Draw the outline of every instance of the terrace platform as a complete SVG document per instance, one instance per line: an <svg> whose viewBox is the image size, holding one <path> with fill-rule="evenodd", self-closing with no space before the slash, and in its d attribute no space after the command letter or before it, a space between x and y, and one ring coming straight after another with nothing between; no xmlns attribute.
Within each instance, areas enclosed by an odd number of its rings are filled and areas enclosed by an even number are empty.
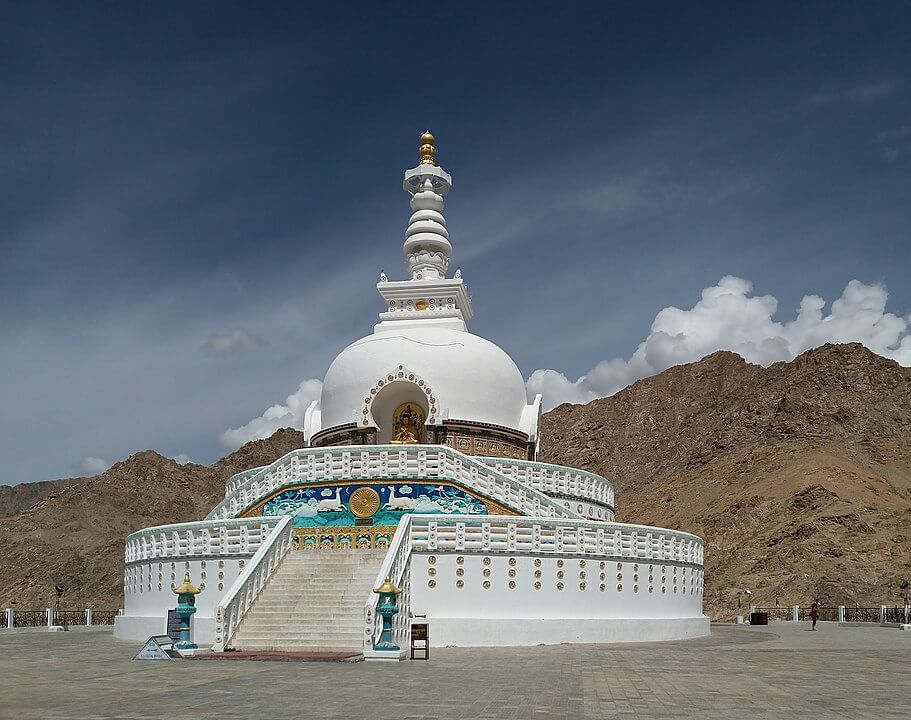
<svg viewBox="0 0 911 720"><path fill-rule="evenodd" d="M138 644L116 640L109 633L0 634L0 704L4 714L22 720L61 719L192 717L197 720L261 717L283 720L312 714L328 720L358 717L391 718L700 718L704 720L750 717L759 720L777 718L889 719L906 718L911 696L906 674L911 645L911 633L877 626L846 627L824 622L815 633L804 623L780 623L765 627L715 625L709 637L677 642L600 645L567 645L525 648L433 648L432 659L387 665L383 663L216 662L132 662Z"/></svg>

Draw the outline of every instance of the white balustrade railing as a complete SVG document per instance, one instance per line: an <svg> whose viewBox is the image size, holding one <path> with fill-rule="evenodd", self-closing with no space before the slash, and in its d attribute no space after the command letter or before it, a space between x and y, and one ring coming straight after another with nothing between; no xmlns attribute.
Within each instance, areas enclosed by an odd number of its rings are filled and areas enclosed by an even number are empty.
<svg viewBox="0 0 911 720"><path fill-rule="evenodd" d="M223 651L233 637L240 623L292 545L293 519L289 516L282 516L273 530L226 593L215 609L215 633L216 639L212 649L219 652Z"/></svg>
<svg viewBox="0 0 911 720"><path fill-rule="evenodd" d="M125 544L125 563L189 557L211 556L248 555L256 551L278 523L279 517L257 517L253 518L208 520L151 527L128 535Z"/></svg>
<svg viewBox="0 0 911 720"><path fill-rule="evenodd" d="M614 492L612 482L594 473L574 468L533 461L526 461L495 457L477 457L478 460L504 474L526 484L546 494L586 499L614 509Z"/></svg>
<svg viewBox="0 0 911 720"><path fill-rule="evenodd" d="M300 449L290 452L278 460L243 479L207 516L207 520L233 517L271 493L285 486L330 481L408 479L434 480L455 482L527 515L579 518L579 514L534 488L489 466L474 458L442 445L380 445L376 446L342 446Z"/></svg>
<svg viewBox="0 0 911 720"><path fill-rule="evenodd" d="M660 528L619 523L539 517L493 516L455 516L412 514L410 548L419 552L479 552L544 555L550 554L583 555L601 558L613 558L646 561L664 561L701 566L703 562L703 540L688 533Z"/></svg>
<svg viewBox="0 0 911 720"><path fill-rule="evenodd" d="M259 466L257 467L248 469L231 476L225 482L225 496L228 496L247 479L264 468L266 466Z"/></svg>
<svg viewBox="0 0 911 720"><path fill-rule="evenodd" d="M377 612L379 597L377 593L372 592L373 588L379 587L387 577L402 591L397 597L398 613L393 617L392 628L392 640L402 648L406 648L408 641L409 621L411 612L410 595L411 525L411 516L405 514L400 521L383 562L364 606L365 634L363 641L365 650L371 650L380 637L382 629L382 618Z"/></svg>

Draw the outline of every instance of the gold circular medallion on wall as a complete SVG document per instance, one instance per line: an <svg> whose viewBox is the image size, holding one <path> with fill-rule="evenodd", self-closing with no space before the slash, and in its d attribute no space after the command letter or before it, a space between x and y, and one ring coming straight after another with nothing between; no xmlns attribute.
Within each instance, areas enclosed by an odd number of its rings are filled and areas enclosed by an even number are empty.
<svg viewBox="0 0 911 720"><path fill-rule="evenodd" d="M353 491L349 499L349 508L352 514L358 518L368 518L373 516L378 510L380 506L380 496L375 490L369 487L360 487Z"/></svg>
<svg viewBox="0 0 911 720"><path fill-rule="evenodd" d="M427 309L428 303L423 299L418 299L415 304L415 309L419 311L423 311Z"/></svg>

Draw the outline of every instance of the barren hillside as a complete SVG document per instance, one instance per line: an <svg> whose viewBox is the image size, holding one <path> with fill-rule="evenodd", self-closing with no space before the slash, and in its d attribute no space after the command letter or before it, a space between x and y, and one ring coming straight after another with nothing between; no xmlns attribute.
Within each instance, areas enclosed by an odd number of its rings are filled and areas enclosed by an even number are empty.
<svg viewBox="0 0 911 720"><path fill-rule="evenodd" d="M706 610L715 617L735 615L739 593L749 587L760 605L807 603L817 596L826 604L896 602L898 580L911 574L911 371L854 344L817 348L793 360L766 368L750 365L733 353L721 352L638 382L618 394L581 406L562 405L544 416L544 456L550 461L588 468L615 480L619 519L689 530L706 538Z"/></svg>
<svg viewBox="0 0 911 720"><path fill-rule="evenodd" d="M47 485L33 506L0 519L0 544L5 550L0 556L0 606L45 607L53 604L55 582L66 586L66 607L121 608L124 536L145 526L201 519L224 494L223 479L240 470L268 463L304 443L302 433L285 428L268 439L249 443L210 467L190 464L183 466L150 450L137 453L100 475L77 482L63 480Z"/></svg>

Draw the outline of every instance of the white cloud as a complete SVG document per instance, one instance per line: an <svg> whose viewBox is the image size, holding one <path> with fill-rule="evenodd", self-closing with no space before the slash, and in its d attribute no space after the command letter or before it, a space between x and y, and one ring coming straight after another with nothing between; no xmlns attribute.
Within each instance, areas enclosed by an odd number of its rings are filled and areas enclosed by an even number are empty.
<svg viewBox="0 0 911 720"><path fill-rule="evenodd" d="M249 441L268 437L281 428L287 427L302 428L304 412L311 402L319 398L322 387L321 381L314 379L302 381L296 392L286 398L285 403L271 406L258 417L238 428L231 428L221 433L218 438L228 448L235 449Z"/></svg>
<svg viewBox="0 0 911 720"><path fill-rule="evenodd" d="M202 348L206 351L213 354L233 354L253 351L263 346L265 342L259 337L239 328L229 332L210 334Z"/></svg>
<svg viewBox="0 0 911 720"><path fill-rule="evenodd" d="M826 104L846 101L856 103L869 103L883 99L895 93L902 85L902 79L888 79L883 81L871 82L866 84L824 91L811 96L810 102L816 104Z"/></svg>
<svg viewBox="0 0 911 720"><path fill-rule="evenodd" d="M190 463L191 459L189 455L185 453L180 453L173 457L174 461L181 465L185 465Z"/></svg>
<svg viewBox="0 0 911 720"><path fill-rule="evenodd" d="M102 458L90 456L83 459L82 463L79 465L82 471L89 475L96 475L104 472L112 466L112 463Z"/></svg>
<svg viewBox="0 0 911 720"><path fill-rule="evenodd" d="M888 294L885 286L852 280L825 315L826 302L818 296L808 295L801 300L796 317L785 323L773 321L779 302L771 295L755 296L750 281L726 275L718 284L704 289L700 300L690 310L668 307L658 313L647 336L629 359L617 358L600 362L587 373L573 382L557 370L535 370L527 381L529 396L542 392L546 410L564 402L582 403L613 394L638 379L658 373L674 365L696 361L717 350L732 350L753 363L768 365L779 360L790 360L805 350L830 342L859 342L878 354L892 358L906 366L911 365L911 334L908 329L908 320L885 310Z"/></svg>

